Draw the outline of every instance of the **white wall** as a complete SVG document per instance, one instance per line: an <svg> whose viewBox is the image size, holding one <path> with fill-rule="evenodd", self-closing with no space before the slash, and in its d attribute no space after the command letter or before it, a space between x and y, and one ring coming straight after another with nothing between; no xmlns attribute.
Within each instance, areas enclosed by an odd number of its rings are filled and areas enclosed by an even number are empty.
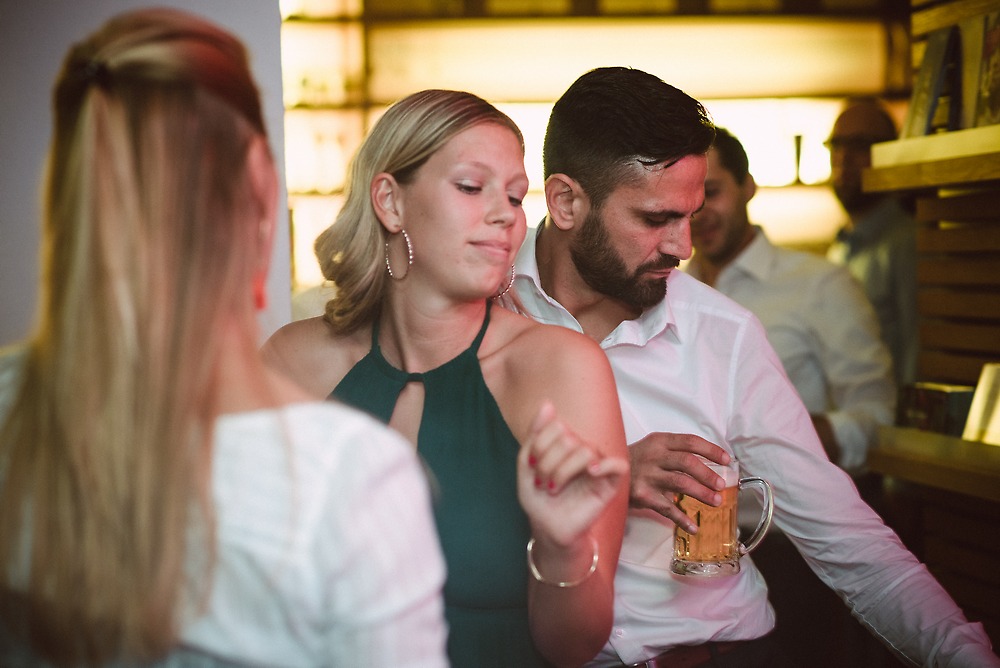
<svg viewBox="0 0 1000 668"><path fill-rule="evenodd" d="M51 116L50 103L52 86L68 47L101 25L109 16L123 11L149 5L177 7L196 13L223 26L241 38L251 53L252 67L262 95L266 121L279 170L282 192L279 202L287 201L284 189L283 114L280 53L280 16L277 0L0 0L0 346L24 337L32 325L37 297L41 183L43 164L50 137ZM290 319L290 255L287 210L282 206L268 286L269 308L260 317L264 337Z"/></svg>

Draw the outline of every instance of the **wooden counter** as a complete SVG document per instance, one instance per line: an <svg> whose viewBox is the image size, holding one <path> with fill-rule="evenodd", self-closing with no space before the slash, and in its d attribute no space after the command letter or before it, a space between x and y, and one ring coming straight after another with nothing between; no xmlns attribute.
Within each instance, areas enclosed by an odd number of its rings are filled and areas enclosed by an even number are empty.
<svg viewBox="0 0 1000 668"><path fill-rule="evenodd" d="M909 428L885 427L880 430L878 444L869 454L869 466L874 472L934 488L941 489L1000 503L1000 446L971 441L936 433Z"/></svg>
<svg viewBox="0 0 1000 668"><path fill-rule="evenodd" d="M970 620L982 622L995 647L1000 647L1000 447L910 428L891 427L880 430L878 444L869 454L870 468L883 475L881 511L887 523L899 533L904 542L925 564L956 601Z"/></svg>

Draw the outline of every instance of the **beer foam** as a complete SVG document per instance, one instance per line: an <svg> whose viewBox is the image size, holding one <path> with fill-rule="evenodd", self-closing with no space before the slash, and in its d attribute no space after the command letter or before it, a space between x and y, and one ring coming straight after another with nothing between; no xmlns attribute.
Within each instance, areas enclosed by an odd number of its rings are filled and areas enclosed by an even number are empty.
<svg viewBox="0 0 1000 668"><path fill-rule="evenodd" d="M709 467L725 481L724 487L733 487L738 485L740 476L737 462L732 462L729 466L725 466L711 462L705 462Z"/></svg>

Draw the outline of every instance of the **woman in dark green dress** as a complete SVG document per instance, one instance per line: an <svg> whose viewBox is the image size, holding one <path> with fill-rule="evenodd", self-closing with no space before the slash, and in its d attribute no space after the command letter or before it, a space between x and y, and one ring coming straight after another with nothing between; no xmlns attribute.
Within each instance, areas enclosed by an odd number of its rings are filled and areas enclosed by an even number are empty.
<svg viewBox="0 0 1000 668"><path fill-rule="evenodd" d="M512 262L527 230L521 202L528 188L521 133L509 118L474 94L434 90L411 95L390 108L373 129L352 162L345 204L335 223L318 238L315 248L325 275L337 288L324 316L292 323L278 331L265 346L266 359L313 392L363 408L409 437L426 462L437 490L436 523L449 570L445 594L451 664L469 668L582 664L596 654L610 636L613 584L627 504L627 456L620 409L608 361L594 341L568 329L540 324L491 302L513 282Z"/></svg>

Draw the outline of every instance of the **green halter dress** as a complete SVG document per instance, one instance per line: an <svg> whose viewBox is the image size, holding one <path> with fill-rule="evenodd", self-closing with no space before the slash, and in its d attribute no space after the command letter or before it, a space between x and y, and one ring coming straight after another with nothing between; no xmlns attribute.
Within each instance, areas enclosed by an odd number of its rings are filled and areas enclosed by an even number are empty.
<svg viewBox="0 0 1000 668"><path fill-rule="evenodd" d="M388 423L403 387L410 382L423 382L426 393L418 439L418 451L432 472L436 486L435 517L448 572L444 593L449 630L448 655L454 668L513 668L547 665L531 642L527 610L527 574L525 546L530 536L529 524L516 496L516 459L519 448L483 378L477 354L489 323L489 302L483 324L471 347L438 368L421 373L407 373L388 364L378 345L379 322L373 325L371 351L353 367L333 391L331 397L361 409Z"/></svg>

